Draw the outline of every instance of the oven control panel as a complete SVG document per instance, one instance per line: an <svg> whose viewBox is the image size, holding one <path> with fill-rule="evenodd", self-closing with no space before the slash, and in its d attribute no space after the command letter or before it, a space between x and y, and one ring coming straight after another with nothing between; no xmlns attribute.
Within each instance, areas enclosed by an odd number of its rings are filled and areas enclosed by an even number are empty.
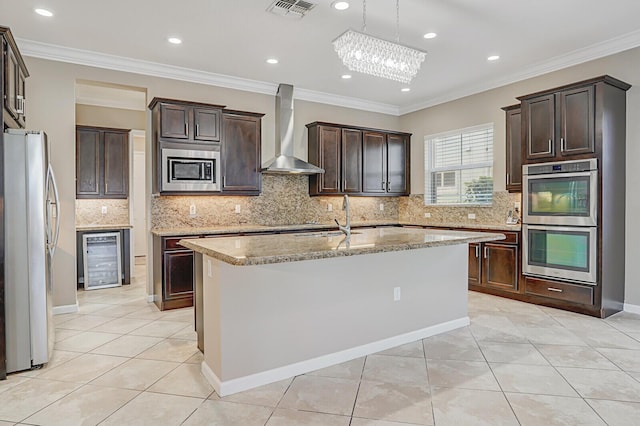
<svg viewBox="0 0 640 426"><path fill-rule="evenodd" d="M597 170L597 159L590 159L586 160L580 160L560 162L545 163L532 165L523 165L523 174L528 175L554 174L557 173L572 173Z"/></svg>

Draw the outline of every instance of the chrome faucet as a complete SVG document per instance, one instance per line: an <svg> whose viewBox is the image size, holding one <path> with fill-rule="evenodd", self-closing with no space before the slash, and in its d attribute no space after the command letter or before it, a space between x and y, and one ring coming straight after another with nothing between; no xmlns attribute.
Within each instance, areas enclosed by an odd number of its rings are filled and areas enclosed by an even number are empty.
<svg viewBox="0 0 640 426"><path fill-rule="evenodd" d="M350 215L350 207L348 195L345 194L343 202L342 210L346 212L346 223L343 227L338 221L337 219L338 218L334 219L339 228L345 235L348 240L351 234Z"/></svg>

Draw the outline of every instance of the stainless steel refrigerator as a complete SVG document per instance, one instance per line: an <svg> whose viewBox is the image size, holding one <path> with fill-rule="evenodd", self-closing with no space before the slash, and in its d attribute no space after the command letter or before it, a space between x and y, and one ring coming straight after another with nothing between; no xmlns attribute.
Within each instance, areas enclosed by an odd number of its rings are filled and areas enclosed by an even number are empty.
<svg viewBox="0 0 640 426"><path fill-rule="evenodd" d="M7 372L26 370L48 362L54 340L52 314L52 261L59 234L59 209L57 188L53 171L49 162L49 150L46 134L42 132L9 129L4 134L5 225L5 296Z"/></svg>

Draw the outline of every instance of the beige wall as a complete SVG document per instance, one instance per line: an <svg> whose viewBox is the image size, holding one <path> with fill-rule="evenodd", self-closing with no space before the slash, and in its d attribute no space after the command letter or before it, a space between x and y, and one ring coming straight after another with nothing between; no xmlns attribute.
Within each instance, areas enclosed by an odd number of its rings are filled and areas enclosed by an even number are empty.
<svg viewBox="0 0 640 426"><path fill-rule="evenodd" d="M126 109L104 107L88 105L76 104L76 124L80 125L106 127L126 129L146 129L147 117L146 111L138 111Z"/></svg>
<svg viewBox="0 0 640 426"><path fill-rule="evenodd" d="M75 156L75 126L76 120L75 83L78 79L138 87L146 89L148 100L159 97L225 105L232 109L265 113L262 125L262 157L264 162L275 155L274 96L122 72L27 57L26 62L30 75L27 84L29 102L27 107L28 127L34 129L43 129L48 133L52 149L52 163L56 171L60 187L61 207L61 234L54 264L54 306L72 305L76 303L75 284L75 264L76 260L75 239L75 168L72 160ZM330 106L311 102L295 101L295 155L307 159L306 123L318 120L392 129L398 128L399 118L390 116ZM145 129L149 130L151 118L147 113ZM147 152L150 152L150 132L147 132ZM151 170L151 156L147 156L147 170ZM147 193L150 193L150 179L147 175Z"/></svg>
<svg viewBox="0 0 640 426"><path fill-rule="evenodd" d="M640 119L640 72L640 47L625 52L481 93L405 115L400 118L400 127L404 130L413 133L411 151L411 186L413 194L422 194L424 190L424 136L454 129L490 122L494 122L494 176L498 177L505 176L505 114L500 108L517 103L516 97L602 75L607 74L626 82L633 86L627 93L627 174L626 197L627 202L626 215L626 303L640 306L640 267L635 260L640 258L640 224L633 219L640 210L640 193L637 189L640 185L640 169L637 164L640 159ZM503 178L495 178L495 190L504 190L506 185Z"/></svg>

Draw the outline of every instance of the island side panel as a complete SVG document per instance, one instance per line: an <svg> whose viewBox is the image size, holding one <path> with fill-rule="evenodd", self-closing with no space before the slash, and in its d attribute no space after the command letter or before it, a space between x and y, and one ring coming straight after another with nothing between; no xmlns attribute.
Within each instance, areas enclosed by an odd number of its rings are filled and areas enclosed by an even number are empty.
<svg viewBox="0 0 640 426"><path fill-rule="evenodd" d="M223 383L227 381L347 350L460 319L467 319L467 244L455 245L316 260L251 266L233 266L205 256L204 271L212 263L212 277L204 277L205 345L205 362ZM401 301L393 302L394 287L401 287Z"/></svg>

